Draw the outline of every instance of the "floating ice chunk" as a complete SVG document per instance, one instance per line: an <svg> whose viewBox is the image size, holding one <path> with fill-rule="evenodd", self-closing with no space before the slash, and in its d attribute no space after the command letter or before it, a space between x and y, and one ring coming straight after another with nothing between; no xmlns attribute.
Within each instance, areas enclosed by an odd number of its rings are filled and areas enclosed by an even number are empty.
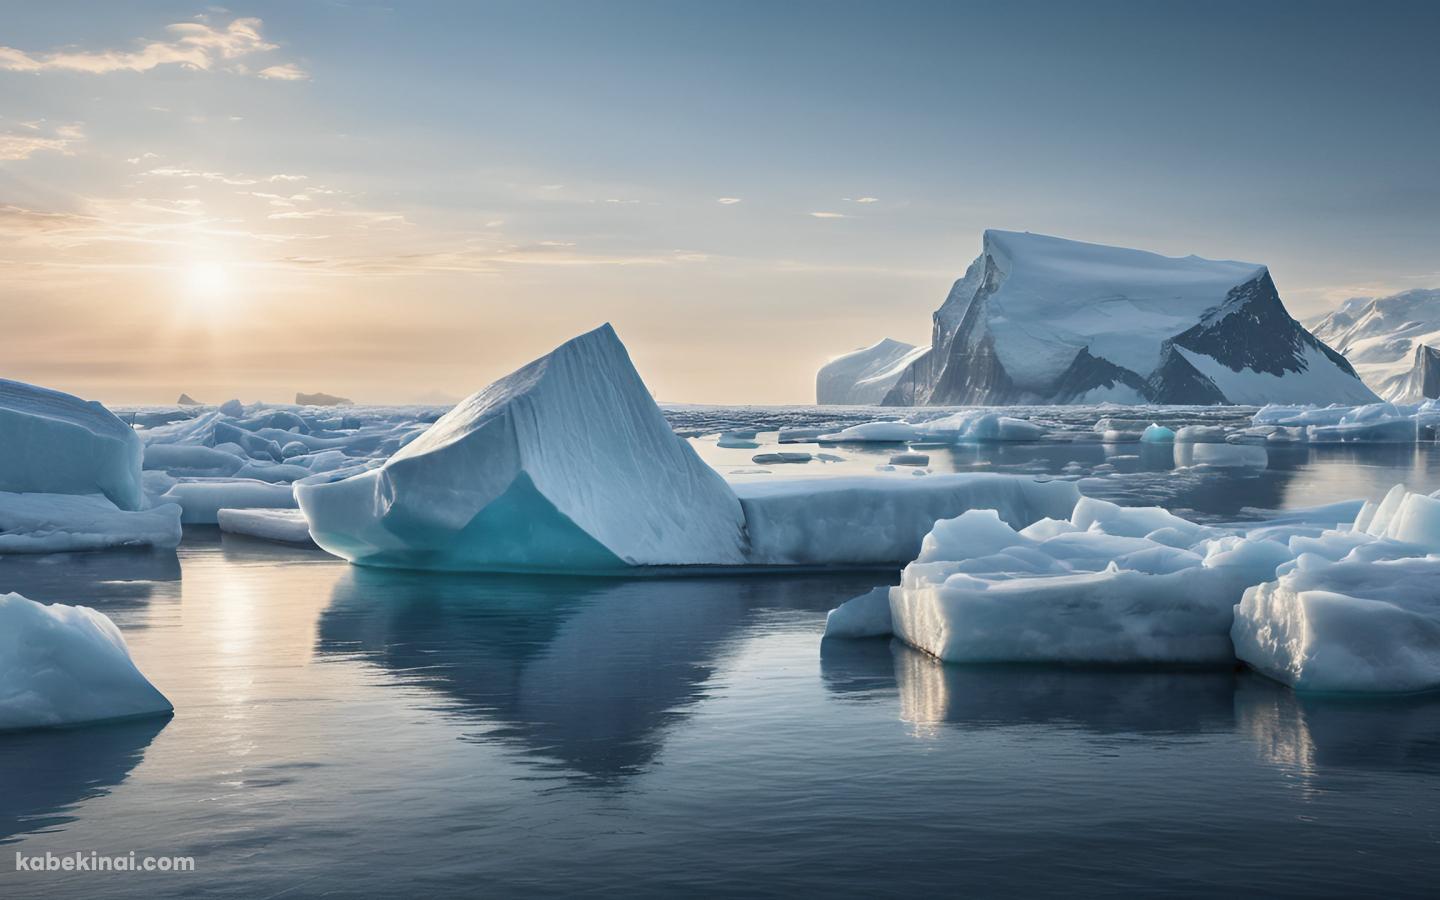
<svg viewBox="0 0 1440 900"><path fill-rule="evenodd" d="M174 707L136 668L121 633L106 616L88 607L38 604L16 593L0 595L0 730L40 728L169 713Z"/></svg>
<svg viewBox="0 0 1440 900"><path fill-rule="evenodd" d="M235 474L245 464L245 460L223 450L196 444L162 444L148 444L144 451L144 469L149 470L161 470L177 477L190 476L216 476L223 477Z"/></svg>
<svg viewBox="0 0 1440 900"><path fill-rule="evenodd" d="M804 443L817 441L828 429L821 427L781 427L778 432L778 443Z"/></svg>
<svg viewBox="0 0 1440 900"><path fill-rule="evenodd" d="M275 542L314 545L304 513L297 509L231 509L221 508L217 514L218 525L222 531Z"/></svg>
<svg viewBox="0 0 1440 900"><path fill-rule="evenodd" d="M1228 433L1225 428L1218 426L1191 425L1182 427L1174 432L1174 442L1200 444L1205 443L1222 444L1226 442Z"/></svg>
<svg viewBox="0 0 1440 900"><path fill-rule="evenodd" d="M181 540L180 507L167 503L143 510L122 510L103 495L46 494L42 493L0 493L0 553L45 553L95 550L120 547L150 546L160 548L174 548Z"/></svg>
<svg viewBox="0 0 1440 900"><path fill-rule="evenodd" d="M766 453L752 455L751 462L760 465L793 464L801 464L810 462L813 458L812 454L805 452L797 452L782 451L778 452Z"/></svg>
<svg viewBox="0 0 1440 900"><path fill-rule="evenodd" d="M717 446L721 448L736 449L755 449L759 447L759 443L752 439L734 437L727 435L722 435L717 442Z"/></svg>
<svg viewBox="0 0 1440 900"><path fill-rule="evenodd" d="M280 446L276 441L265 438L255 433L226 422L220 421L214 424L212 434L214 442L234 444L242 448L248 457L280 461L284 458Z"/></svg>
<svg viewBox="0 0 1440 900"><path fill-rule="evenodd" d="M1176 439L1176 432L1170 429L1153 423L1142 432L1141 441L1147 443L1173 443Z"/></svg>
<svg viewBox="0 0 1440 900"><path fill-rule="evenodd" d="M183 510L182 523L213 525L218 524L218 511L223 508L296 508L296 502L292 486L288 484L273 484L254 480L220 479L203 481L181 481L161 497L164 501L179 504Z"/></svg>
<svg viewBox="0 0 1440 900"><path fill-rule="evenodd" d="M827 613L825 637L854 639L859 638L889 636L892 632L889 594L891 589L887 586L881 586L848 601Z"/></svg>
<svg viewBox="0 0 1440 900"><path fill-rule="evenodd" d="M245 409L242 403L237 399L232 399L223 403L218 407L218 411L221 415L236 419L241 418L245 415Z"/></svg>
<svg viewBox="0 0 1440 900"><path fill-rule="evenodd" d="M1336 692L1408 692L1440 688L1440 558L1420 557L1378 561L1346 560L1331 562L1308 556L1309 564L1294 568L1277 579L1251 588L1236 608L1232 636L1237 656L1264 674L1300 690Z"/></svg>
<svg viewBox="0 0 1440 900"><path fill-rule="evenodd" d="M0 379L0 491L69 494L103 494L122 510L137 510L144 504L141 477L142 444L132 428L100 404L84 401L71 395L20 382Z"/></svg>
<svg viewBox="0 0 1440 900"><path fill-rule="evenodd" d="M636 565L734 564L744 562L743 513L733 492L669 426L609 325L574 339L462 402L378 468L340 481L298 484L296 491L316 542L331 553L365 564L456 570L601 570Z"/></svg>
<svg viewBox="0 0 1440 900"><path fill-rule="evenodd" d="M890 465L925 466L929 464L930 458L926 453L906 452L902 453L892 454L889 459Z"/></svg>
<svg viewBox="0 0 1440 900"><path fill-rule="evenodd" d="M1073 483L1060 481L1041 482L1022 476L983 473L977 474L938 474L925 478L904 479L886 475L772 479L733 483L744 510L751 543L750 561L762 565L892 565L914 559L938 519L949 519L971 509L995 510L1006 523L1020 528L1045 517L1067 518L1080 496Z"/></svg>
<svg viewBox="0 0 1440 900"><path fill-rule="evenodd" d="M820 440L836 442L859 442L898 443L921 439L922 434L915 426L905 422L891 421L881 421L849 426L839 432L821 435Z"/></svg>
<svg viewBox="0 0 1440 900"><path fill-rule="evenodd" d="M981 410L969 410L921 423L917 426L926 436L951 441L974 442L1025 442L1040 440L1046 433L1045 429L1028 421Z"/></svg>

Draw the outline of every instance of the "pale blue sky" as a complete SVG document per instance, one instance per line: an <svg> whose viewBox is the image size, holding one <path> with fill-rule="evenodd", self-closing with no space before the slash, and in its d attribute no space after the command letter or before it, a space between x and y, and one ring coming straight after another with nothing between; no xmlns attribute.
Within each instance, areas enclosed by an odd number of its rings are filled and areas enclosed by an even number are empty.
<svg viewBox="0 0 1440 900"><path fill-rule="evenodd" d="M183 3L0 3L0 136L0 312L8 374L115 400L169 400L180 391L273 399L315 388L385 401L437 391L460 396L593 324L612 319L662 399L801 403L813 397L813 369L827 357L885 336L923 342L932 311L975 253L984 227L1030 230L1151 250L1268 262L1293 313L1309 315L1346 296L1440 285L1440 81L1434 61L1440 4L1238 3L253 2L224 9Z"/></svg>

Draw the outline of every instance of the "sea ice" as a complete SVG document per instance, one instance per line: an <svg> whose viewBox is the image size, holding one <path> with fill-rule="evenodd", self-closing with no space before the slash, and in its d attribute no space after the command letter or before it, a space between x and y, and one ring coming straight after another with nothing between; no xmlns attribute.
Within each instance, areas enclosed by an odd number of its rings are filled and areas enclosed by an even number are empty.
<svg viewBox="0 0 1440 900"><path fill-rule="evenodd" d="M899 443L923 439L923 434L917 427L906 422L892 421L879 421L850 426L835 433L820 435L820 440L831 442L852 442Z"/></svg>
<svg viewBox="0 0 1440 900"><path fill-rule="evenodd" d="M105 615L84 606L41 605L15 593L0 595L0 731L59 726L169 713L174 707L141 673L132 660L120 631Z"/></svg>
<svg viewBox="0 0 1440 900"><path fill-rule="evenodd" d="M237 509L248 508L280 509L297 507L293 487L288 484L275 484L254 480L225 479L181 481L161 497L163 501L178 504L183 510L182 523L187 524L218 525L218 511L223 508Z"/></svg>
<svg viewBox="0 0 1440 900"><path fill-rule="evenodd" d="M0 493L0 553L45 553L96 550L119 547L150 546L160 548L173 548L179 544L181 537L180 507L167 503L141 510L122 510L101 494Z"/></svg>
<svg viewBox="0 0 1440 900"><path fill-rule="evenodd" d="M141 478L141 443L133 429L100 404L84 401L71 395L20 382L0 379L0 491L66 494L103 494L121 510L139 510L144 502Z"/></svg>
<svg viewBox="0 0 1440 900"><path fill-rule="evenodd" d="M220 508L217 514L218 525L221 531L253 537L274 542L313 545L307 520L299 509L240 509Z"/></svg>

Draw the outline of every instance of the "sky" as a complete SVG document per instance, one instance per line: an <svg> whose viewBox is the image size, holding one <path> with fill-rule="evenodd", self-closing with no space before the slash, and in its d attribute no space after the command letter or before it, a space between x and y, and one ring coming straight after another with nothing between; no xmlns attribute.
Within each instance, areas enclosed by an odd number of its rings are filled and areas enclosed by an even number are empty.
<svg viewBox="0 0 1440 900"><path fill-rule="evenodd" d="M191 3L0 0L0 374L113 403L291 399L296 391L323 391L379 403L461 398L572 336L609 320L661 401L810 403L819 364L883 337L926 343L933 311L979 249L984 228L1026 230L1156 251L1267 263L1293 315L1313 316L1346 298L1440 285L1440 83L1434 63L1440 4L1291 2L687 2L394 2L293 0L220 7Z"/></svg>

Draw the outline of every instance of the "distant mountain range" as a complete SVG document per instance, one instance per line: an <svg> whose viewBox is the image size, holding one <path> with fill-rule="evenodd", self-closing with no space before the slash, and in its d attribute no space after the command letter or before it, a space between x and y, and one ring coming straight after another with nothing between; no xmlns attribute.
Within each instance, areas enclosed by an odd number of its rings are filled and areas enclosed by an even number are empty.
<svg viewBox="0 0 1440 900"><path fill-rule="evenodd" d="M1311 321L1310 326L1315 335L1346 356L1363 380L1383 398L1393 401L1410 401L1440 397L1440 289L1418 289L1378 298L1353 298L1334 311Z"/></svg>

